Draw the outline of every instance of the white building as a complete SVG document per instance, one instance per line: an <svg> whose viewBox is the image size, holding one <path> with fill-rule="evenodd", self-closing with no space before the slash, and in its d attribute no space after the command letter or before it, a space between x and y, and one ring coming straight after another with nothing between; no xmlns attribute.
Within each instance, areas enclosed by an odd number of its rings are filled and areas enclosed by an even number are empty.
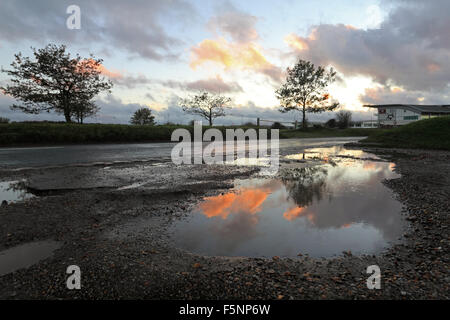
<svg viewBox="0 0 450 320"><path fill-rule="evenodd" d="M398 104L386 104L384 105L365 105L365 107L376 108L379 126L394 126L407 124L419 120L446 115L450 115L450 105L420 105Z"/></svg>
<svg viewBox="0 0 450 320"><path fill-rule="evenodd" d="M351 128L377 128L378 126L378 120L364 120L362 121L354 121L351 126Z"/></svg>

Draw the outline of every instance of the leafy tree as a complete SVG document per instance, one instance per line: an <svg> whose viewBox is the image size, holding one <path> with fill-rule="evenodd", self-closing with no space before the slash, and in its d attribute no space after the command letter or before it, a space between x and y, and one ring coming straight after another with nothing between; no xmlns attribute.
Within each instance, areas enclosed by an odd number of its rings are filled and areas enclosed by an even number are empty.
<svg viewBox="0 0 450 320"><path fill-rule="evenodd" d="M283 125L279 122L274 122L271 127L273 129L285 129L285 126Z"/></svg>
<svg viewBox="0 0 450 320"><path fill-rule="evenodd" d="M79 102L76 102L72 103L72 106L73 114L78 123L82 124L84 119L88 117L90 117L96 115L100 109L96 104L91 101L83 101Z"/></svg>
<svg viewBox="0 0 450 320"><path fill-rule="evenodd" d="M140 108L134 113L130 121L131 124L140 125L153 125L155 124L154 117L151 113L151 110L148 108Z"/></svg>
<svg viewBox="0 0 450 320"><path fill-rule="evenodd" d="M97 59L92 56L88 58L81 58L78 54L72 58L70 53L66 53L66 45L57 46L52 43L39 50L32 48L35 60L28 57L23 57L20 52L15 55L15 59L11 64L12 70L1 70L11 77L12 84L0 88L5 93L23 102L23 105L12 105L11 109L17 109L27 113L37 114L44 111L53 111L63 114L67 122L71 122L73 115L80 119L94 114L99 110L91 100L102 91L108 91L112 86L112 82L101 77L101 67L102 59Z"/></svg>
<svg viewBox="0 0 450 320"><path fill-rule="evenodd" d="M326 90L329 84L335 80L336 72L332 69L326 71L324 67L319 66L316 68L314 64L300 59L294 67L287 69L287 73L286 82L276 91L276 95L280 102L281 106L280 110L282 113L294 110L298 110L302 112L302 127L306 129L306 112L319 113L325 111L329 111L333 110L339 106L339 102L333 101L329 102L329 94Z"/></svg>
<svg viewBox="0 0 450 320"><path fill-rule="evenodd" d="M336 115L336 122L337 126L341 129L348 128L351 122L352 114L350 111L340 110Z"/></svg>
<svg viewBox="0 0 450 320"><path fill-rule="evenodd" d="M0 117L0 123L9 123L10 121L11 120L5 117Z"/></svg>
<svg viewBox="0 0 450 320"><path fill-rule="evenodd" d="M188 98L182 100L181 105L183 111L190 114L199 115L207 120L208 120L210 126L212 126L214 119L220 117L225 116L225 110L230 108L228 103L232 102L230 98L219 95L210 94L206 91Z"/></svg>
<svg viewBox="0 0 450 320"><path fill-rule="evenodd" d="M333 119L329 119L326 123L325 126L329 128L335 128L337 126L336 119L332 118Z"/></svg>

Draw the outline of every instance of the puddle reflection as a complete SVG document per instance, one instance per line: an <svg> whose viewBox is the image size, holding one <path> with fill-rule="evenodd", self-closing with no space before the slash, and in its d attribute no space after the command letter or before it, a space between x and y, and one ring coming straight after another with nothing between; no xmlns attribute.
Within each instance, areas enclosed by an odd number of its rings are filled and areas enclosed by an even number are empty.
<svg viewBox="0 0 450 320"><path fill-rule="evenodd" d="M24 201L25 200L33 197L33 195L27 192L23 181L5 181L0 183L0 204L5 203Z"/></svg>
<svg viewBox="0 0 450 320"><path fill-rule="evenodd" d="M204 199L190 217L174 224L173 231L175 245L192 252L208 255L241 256L286 256L295 257L300 253L318 257L331 256L349 250L355 253L374 253L385 247L401 235L403 223L401 216L401 204L393 198L391 190L384 186L380 181L398 177L393 171L393 163L345 158L344 160L315 166L282 170L278 179L253 179L236 181L234 189L227 193ZM354 152L351 156L365 158L367 154Z"/></svg>
<svg viewBox="0 0 450 320"><path fill-rule="evenodd" d="M23 268L27 268L40 261L44 259L52 256L54 251L60 247L62 243L54 241L38 241L17 246L0 252L0 276L10 273Z"/></svg>

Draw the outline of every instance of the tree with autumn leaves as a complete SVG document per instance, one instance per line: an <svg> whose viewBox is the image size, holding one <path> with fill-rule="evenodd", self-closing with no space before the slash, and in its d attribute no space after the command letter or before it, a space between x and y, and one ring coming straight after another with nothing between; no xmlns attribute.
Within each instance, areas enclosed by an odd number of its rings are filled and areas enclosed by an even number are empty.
<svg viewBox="0 0 450 320"><path fill-rule="evenodd" d="M299 110L302 114L302 128L306 128L306 112L318 113L326 111L331 111L337 108L340 104L336 101L330 101L330 96L327 90L328 85L335 81L336 72L332 68L328 71L321 66L316 67L312 62L299 59L295 66L287 69L287 74L285 83L276 91L276 95L280 102L281 107L279 111L283 113L294 110Z"/></svg>
<svg viewBox="0 0 450 320"><path fill-rule="evenodd" d="M43 48L37 50L32 47L34 59L23 57L21 53L15 54L15 59L11 64L12 70L1 70L11 77L11 83L0 89L3 93L11 96L24 103L20 105L12 104L11 109L33 114L53 111L64 115L66 122L71 122L74 117L81 124L84 118L95 115L99 109L92 100L98 94L102 91L109 91L113 83L101 76L101 67L102 59L97 59L92 56L88 58L83 58L78 55L71 57L70 53L66 53L66 45L57 46L52 43Z"/></svg>

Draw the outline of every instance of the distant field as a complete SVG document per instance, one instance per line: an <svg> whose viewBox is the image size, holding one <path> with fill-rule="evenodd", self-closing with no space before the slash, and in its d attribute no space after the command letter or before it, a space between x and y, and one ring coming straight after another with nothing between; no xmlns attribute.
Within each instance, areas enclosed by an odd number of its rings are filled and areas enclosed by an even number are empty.
<svg viewBox="0 0 450 320"><path fill-rule="evenodd" d="M192 133L194 127L186 125L162 125L150 126L107 124L87 124L47 123L31 122L33 123L20 123L0 124L0 146L21 145L77 144L80 143L110 143L145 142L170 141L173 130L180 128L188 129ZM323 128L315 129L310 128L306 131L284 129L280 130L280 138L302 138L325 137L360 136L366 136L374 133L378 129L327 129ZM230 126L224 127L218 126L217 128L223 131L228 128L241 128L245 130L251 127L243 126ZM204 130L210 127L204 126Z"/></svg>
<svg viewBox="0 0 450 320"><path fill-rule="evenodd" d="M375 132L366 139L361 142L363 143L376 143L386 147L409 148L438 149L436 150L450 150L450 116L422 120L403 126L386 130Z"/></svg>

